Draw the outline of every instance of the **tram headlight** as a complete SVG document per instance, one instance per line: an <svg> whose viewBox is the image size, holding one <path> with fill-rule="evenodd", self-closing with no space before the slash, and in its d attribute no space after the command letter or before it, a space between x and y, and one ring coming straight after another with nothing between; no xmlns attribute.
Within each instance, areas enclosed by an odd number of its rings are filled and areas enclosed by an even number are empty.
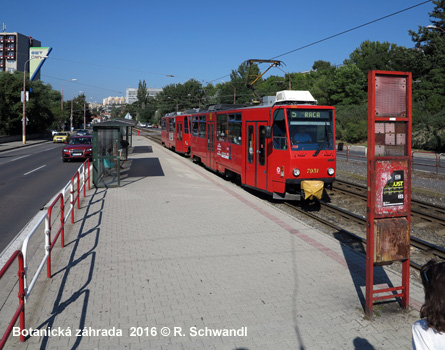
<svg viewBox="0 0 445 350"><path fill-rule="evenodd" d="M327 172L329 176L333 176L335 172L336 171L332 168L328 168L327 171Z"/></svg>
<svg viewBox="0 0 445 350"><path fill-rule="evenodd" d="M296 168L294 169L293 170L293 174L296 178L297 177L300 175L300 170Z"/></svg>

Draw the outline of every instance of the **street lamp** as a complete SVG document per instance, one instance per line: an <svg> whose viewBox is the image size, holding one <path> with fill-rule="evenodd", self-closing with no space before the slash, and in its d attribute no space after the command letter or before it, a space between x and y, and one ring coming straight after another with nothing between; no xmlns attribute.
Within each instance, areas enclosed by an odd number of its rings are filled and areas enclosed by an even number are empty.
<svg viewBox="0 0 445 350"><path fill-rule="evenodd" d="M41 59L48 58L48 56L34 56L24 62L23 75L24 73L23 88L23 110L22 131L22 140L23 144L26 144L26 64L32 60L33 59Z"/></svg>
<svg viewBox="0 0 445 350"><path fill-rule="evenodd" d="M200 110L201 107L201 98L197 97L199 98L193 97L196 98L198 101L198 106ZM191 99L193 96L190 94L188 94L188 97Z"/></svg>
<svg viewBox="0 0 445 350"><path fill-rule="evenodd" d="M86 129L86 96L84 100L84 125L83 129ZM81 93L85 96L85 94L83 91L79 91L79 93Z"/></svg>
<svg viewBox="0 0 445 350"><path fill-rule="evenodd" d="M65 82L70 81L74 82L78 80L75 78L72 79L69 79L62 82L61 95L61 109L63 112L63 86Z"/></svg>
<svg viewBox="0 0 445 350"><path fill-rule="evenodd" d="M444 34L445 32L445 30L439 27L432 25L428 25L427 28L430 29L436 29L442 31Z"/></svg>
<svg viewBox="0 0 445 350"><path fill-rule="evenodd" d="M227 84L231 85L233 87L234 91L234 99L233 104L236 104L236 87L230 83L227 82ZM221 82L226 83L224 80L221 80Z"/></svg>

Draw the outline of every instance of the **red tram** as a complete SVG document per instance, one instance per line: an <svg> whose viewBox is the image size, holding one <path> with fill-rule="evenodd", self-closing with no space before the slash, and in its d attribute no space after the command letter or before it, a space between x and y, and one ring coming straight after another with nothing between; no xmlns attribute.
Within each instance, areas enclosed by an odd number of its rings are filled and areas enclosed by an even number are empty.
<svg viewBox="0 0 445 350"><path fill-rule="evenodd" d="M189 155L191 147L190 144L190 138L191 140L190 132L191 118L190 114L170 113L172 114L167 115L161 119L161 143L168 148L180 154Z"/></svg>
<svg viewBox="0 0 445 350"><path fill-rule="evenodd" d="M207 111L191 114L191 149L190 156L196 161L215 171L228 175L239 176L243 185L272 195L276 199L288 199L293 200L321 198L325 187L331 186L335 179L336 165L335 136L335 108L328 106L318 106L309 91L282 91L277 93L275 104L269 106L239 107L224 105L211 106ZM163 117L163 123L167 126L171 117Z"/></svg>

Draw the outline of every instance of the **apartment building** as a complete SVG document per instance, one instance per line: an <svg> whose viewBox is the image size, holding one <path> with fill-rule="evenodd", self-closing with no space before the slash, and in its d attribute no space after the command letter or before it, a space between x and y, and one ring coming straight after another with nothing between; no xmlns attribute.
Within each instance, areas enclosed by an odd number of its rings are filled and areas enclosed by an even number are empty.
<svg viewBox="0 0 445 350"><path fill-rule="evenodd" d="M138 89L136 88L127 88L126 91L126 102L127 104L131 104L137 101L137 93ZM156 97L157 94L163 90L161 89L151 88L147 88L147 89L149 96L154 97Z"/></svg>
<svg viewBox="0 0 445 350"><path fill-rule="evenodd" d="M29 55L30 47L41 47L41 42L31 37L15 32L0 32L0 71L5 71L10 72L19 71L23 72L25 68L27 73L29 70L29 65L25 62L30 59ZM40 73L38 73L35 79L40 79Z"/></svg>

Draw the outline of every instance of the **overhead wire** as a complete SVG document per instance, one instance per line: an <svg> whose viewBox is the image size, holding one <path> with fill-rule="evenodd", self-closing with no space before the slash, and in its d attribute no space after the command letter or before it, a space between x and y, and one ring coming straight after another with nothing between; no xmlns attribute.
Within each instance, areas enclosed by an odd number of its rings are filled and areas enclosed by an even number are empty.
<svg viewBox="0 0 445 350"><path fill-rule="evenodd" d="M407 11L425 4L430 2L433 0L428 0L417 4L398 11L379 18L357 26L327 37L305 45L292 50L286 52L273 57L269 58L271 60L276 59L295 52L315 45L334 38L345 34L364 27L391 17ZM227 75L214 79L208 82L209 83L228 77L231 74L227 74Z"/></svg>
<svg viewBox="0 0 445 350"><path fill-rule="evenodd" d="M423 5L432 1L433 0L428 0L423 2L409 7L404 9L385 16L379 18L363 24L338 33L317 41L289 51L271 58L269 59L275 59L303 49L334 38L350 32L364 27L377 22L396 15L407 11L417 7Z"/></svg>

